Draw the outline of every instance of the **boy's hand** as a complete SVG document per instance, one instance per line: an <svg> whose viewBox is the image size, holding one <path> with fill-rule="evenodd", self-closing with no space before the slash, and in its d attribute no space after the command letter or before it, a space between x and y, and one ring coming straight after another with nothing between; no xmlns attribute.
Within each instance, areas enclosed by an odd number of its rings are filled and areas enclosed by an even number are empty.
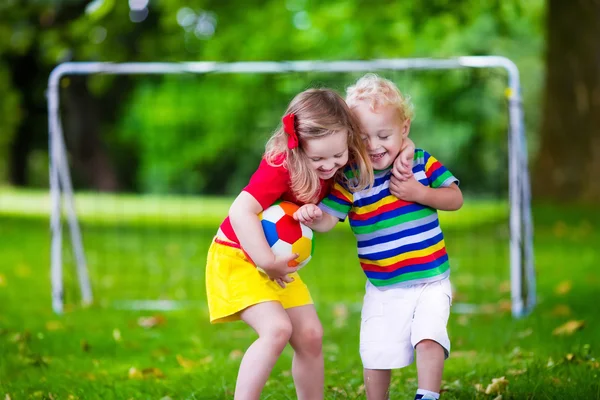
<svg viewBox="0 0 600 400"><path fill-rule="evenodd" d="M307 225L319 221L323 217L323 213L321 209L317 206L313 204L307 204L302 206L293 214L293 218L298 221Z"/></svg>
<svg viewBox="0 0 600 400"><path fill-rule="evenodd" d="M403 181L399 179L394 175L391 177L389 189L392 194L399 199L409 202L420 203L422 202L423 195L427 187L418 182L412 174L408 179Z"/></svg>
<svg viewBox="0 0 600 400"><path fill-rule="evenodd" d="M283 256L273 255L273 260L269 263L265 265L260 266L263 271L269 276L269 278L277 283L283 288L285 288L285 283L291 283L294 279L287 275L296 271L297 271L298 267L292 267L288 266L289 262L296 259L299 255L295 253L292 254Z"/></svg>

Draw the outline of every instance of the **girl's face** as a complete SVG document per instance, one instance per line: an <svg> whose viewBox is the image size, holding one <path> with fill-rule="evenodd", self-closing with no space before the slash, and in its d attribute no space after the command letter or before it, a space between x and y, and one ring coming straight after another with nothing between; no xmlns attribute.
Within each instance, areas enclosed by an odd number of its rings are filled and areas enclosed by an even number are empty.
<svg viewBox="0 0 600 400"><path fill-rule="evenodd" d="M348 134L347 130L341 130L323 137L306 140L303 144L303 149L310 162L311 166L317 173L320 179L326 180L332 178L339 169L345 166L348 161Z"/></svg>

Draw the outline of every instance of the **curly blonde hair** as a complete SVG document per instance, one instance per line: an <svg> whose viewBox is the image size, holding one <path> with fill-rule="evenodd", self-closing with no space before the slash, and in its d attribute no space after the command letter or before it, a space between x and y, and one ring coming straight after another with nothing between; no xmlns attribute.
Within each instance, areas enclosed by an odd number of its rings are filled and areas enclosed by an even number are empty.
<svg viewBox="0 0 600 400"><path fill-rule="evenodd" d="M368 73L362 77L353 85L347 88L346 102L350 108L354 108L361 102L368 102L372 111L376 111L380 107L390 105L394 106L399 112L402 120L413 119L414 115L414 108L409 96L403 95L396 85L391 81L381 77L373 73Z"/></svg>
<svg viewBox="0 0 600 400"><path fill-rule="evenodd" d="M343 168L337 171L335 178L345 180L352 190L361 190L371 185L374 179L369 157L361 136L359 125L343 98L333 90L327 89L309 89L295 96L288 106L285 115L291 113L295 114L295 126L299 141L299 146L293 149L287 148L288 136L280 125L267 142L264 158L272 166L285 166L290 174L292 191L298 200L304 203L312 203L317 202L321 187L320 180L303 149L303 141L321 138L343 130L348 132L348 161L356 178L348 181L343 173Z"/></svg>

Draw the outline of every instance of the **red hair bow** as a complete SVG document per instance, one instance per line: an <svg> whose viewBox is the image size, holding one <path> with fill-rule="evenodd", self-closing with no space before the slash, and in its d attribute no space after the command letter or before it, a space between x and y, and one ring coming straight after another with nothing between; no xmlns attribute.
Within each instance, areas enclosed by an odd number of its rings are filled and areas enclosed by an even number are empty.
<svg viewBox="0 0 600 400"><path fill-rule="evenodd" d="M295 114L291 113L285 115L282 119L284 132L288 134L288 148L291 149L298 147L299 142L295 127Z"/></svg>

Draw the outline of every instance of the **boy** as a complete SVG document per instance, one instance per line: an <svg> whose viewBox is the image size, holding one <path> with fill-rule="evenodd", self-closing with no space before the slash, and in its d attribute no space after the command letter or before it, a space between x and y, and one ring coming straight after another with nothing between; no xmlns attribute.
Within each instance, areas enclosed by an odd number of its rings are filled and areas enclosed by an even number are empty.
<svg viewBox="0 0 600 400"><path fill-rule="evenodd" d="M411 178L401 180L392 174L392 166L409 133L413 107L392 82L372 74L368 74L348 89L347 102L359 121L375 173L374 187L354 192L341 182L337 182L331 192L318 206L306 205L298 210L295 217L317 231L328 231L348 216L357 240L359 261L368 279L362 311L360 339L360 353L363 364L366 393L369 400L387 399L392 369L405 367L413 362L415 349L417 356L418 388L415 399L438 399L444 363L449 354L450 344L446 328L451 302L448 259L436 210L458 210L463 202L457 179L440 163L426 151L419 149L415 151Z"/></svg>

